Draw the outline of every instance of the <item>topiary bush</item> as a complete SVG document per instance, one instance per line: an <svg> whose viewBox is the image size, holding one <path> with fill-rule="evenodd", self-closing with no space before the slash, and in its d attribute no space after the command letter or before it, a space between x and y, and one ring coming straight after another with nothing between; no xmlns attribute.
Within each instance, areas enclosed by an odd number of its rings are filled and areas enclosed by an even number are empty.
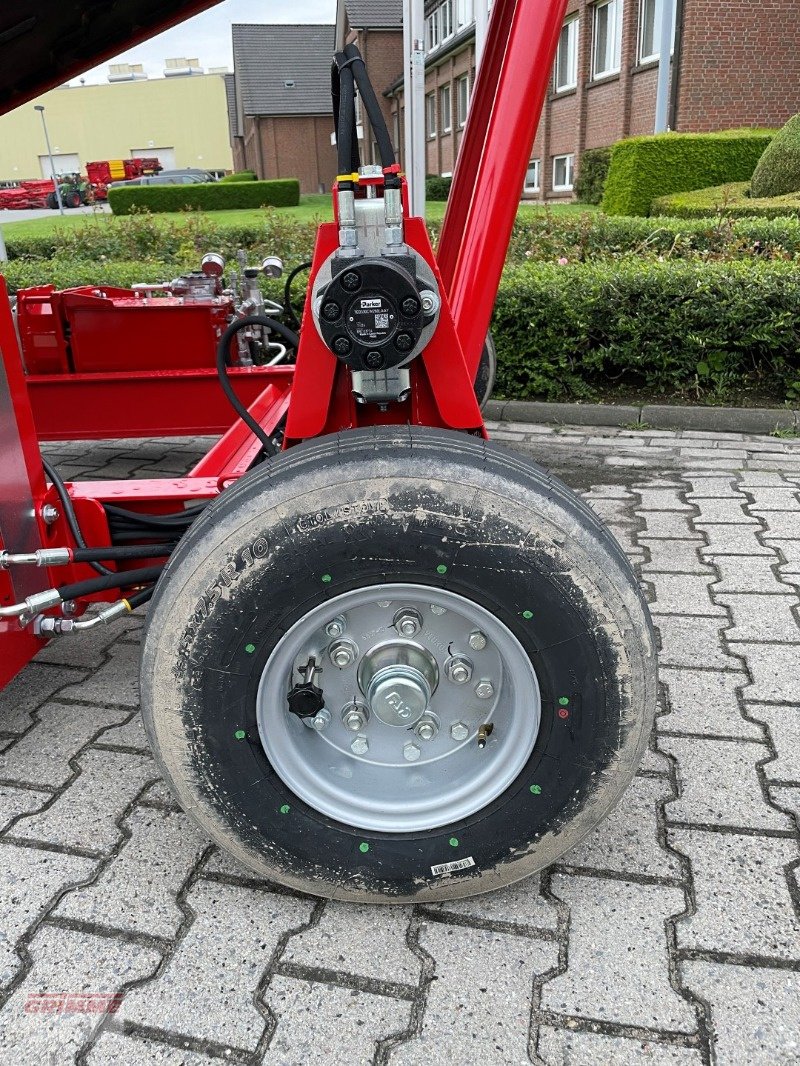
<svg viewBox="0 0 800 1066"><path fill-rule="evenodd" d="M796 115L778 132L761 157L752 177L751 194L754 198L768 198L800 192L800 115Z"/></svg>
<svg viewBox="0 0 800 1066"><path fill-rule="evenodd" d="M700 189L725 183L749 181L761 156L774 136L773 131L741 130L712 134L687 134L673 133L623 140L613 146L610 166L601 208L608 214L648 216L654 199L673 193Z"/></svg>
<svg viewBox="0 0 800 1066"><path fill-rule="evenodd" d="M430 201L447 201L452 183L452 177L442 177L434 175L430 175L426 177L426 199Z"/></svg>
<svg viewBox="0 0 800 1066"><path fill-rule="evenodd" d="M588 204L599 205L602 201L611 160L611 147L585 150L581 156L575 183L575 194L578 202Z"/></svg>
<svg viewBox="0 0 800 1066"><path fill-rule="evenodd" d="M220 182L227 182L256 181L256 175L254 171L250 170L244 170L226 175L219 179Z"/></svg>
<svg viewBox="0 0 800 1066"><path fill-rule="evenodd" d="M190 209L198 209L207 211L265 207L297 206L299 202L299 181L295 179L279 179L267 181L220 182L177 185L126 186L108 189L108 201L114 215L126 215L137 209L145 209L151 213L174 212Z"/></svg>
<svg viewBox="0 0 800 1066"><path fill-rule="evenodd" d="M800 216L800 192L782 196L755 198L750 195L750 183L739 182L657 198L652 205L653 213L665 214L680 219L698 219L716 215L728 218L757 218L776 219Z"/></svg>

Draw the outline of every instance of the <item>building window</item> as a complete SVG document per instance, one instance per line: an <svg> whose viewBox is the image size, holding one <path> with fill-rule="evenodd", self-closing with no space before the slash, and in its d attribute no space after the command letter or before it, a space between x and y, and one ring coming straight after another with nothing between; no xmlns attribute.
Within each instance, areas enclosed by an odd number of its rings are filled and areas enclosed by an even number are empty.
<svg viewBox="0 0 800 1066"><path fill-rule="evenodd" d="M474 22L474 5L473 0L456 0L456 4L455 8L456 14L456 24L455 29L457 33Z"/></svg>
<svg viewBox="0 0 800 1066"><path fill-rule="evenodd" d="M454 35L455 29L454 20L456 0L444 0L425 19L426 46L428 53L434 50Z"/></svg>
<svg viewBox="0 0 800 1066"><path fill-rule="evenodd" d="M595 5L594 23L593 62L592 77L597 78L619 73L621 62L621 41L623 0L606 0Z"/></svg>
<svg viewBox="0 0 800 1066"><path fill-rule="evenodd" d="M661 27L663 8L663 0L640 0L639 46L639 62L643 63L660 59L660 47ZM672 22L671 51L674 50L676 23L677 3L672 4Z"/></svg>
<svg viewBox="0 0 800 1066"><path fill-rule="evenodd" d="M452 126L451 87L449 83L440 88L440 113L442 134L450 133Z"/></svg>
<svg viewBox="0 0 800 1066"><path fill-rule="evenodd" d="M565 23L560 35L556 58L555 71L555 90L559 92L576 88L577 84L578 56L578 32L579 24L577 16Z"/></svg>
<svg viewBox="0 0 800 1066"><path fill-rule="evenodd" d="M470 94L469 87L469 75L465 75L457 80L457 120L459 128L463 128L466 122L469 104L469 98Z"/></svg>
<svg viewBox="0 0 800 1066"><path fill-rule="evenodd" d="M540 159L535 159L530 161L525 178L524 191L528 193L540 192Z"/></svg>
<svg viewBox="0 0 800 1066"><path fill-rule="evenodd" d="M573 187L574 154L560 155L553 158L553 191L572 191Z"/></svg>
<svg viewBox="0 0 800 1066"><path fill-rule="evenodd" d="M436 136L437 131L436 110L436 100L434 92L426 95L426 126L428 139Z"/></svg>

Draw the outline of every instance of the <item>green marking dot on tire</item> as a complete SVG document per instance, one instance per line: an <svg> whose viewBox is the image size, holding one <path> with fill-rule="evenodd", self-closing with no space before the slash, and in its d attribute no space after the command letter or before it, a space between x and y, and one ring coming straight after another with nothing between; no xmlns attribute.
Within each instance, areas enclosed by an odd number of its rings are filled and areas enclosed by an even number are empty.
<svg viewBox="0 0 800 1066"><path fill-rule="evenodd" d="M541 794L542 790L541 786L537 784L532 784L530 787L530 792L536 795Z"/></svg>
<svg viewBox="0 0 800 1066"><path fill-rule="evenodd" d="M447 566L443 564L441 564L437 566L437 572L441 575L445 574L447 571Z"/></svg>
<svg viewBox="0 0 800 1066"><path fill-rule="evenodd" d="M566 697L560 697L558 701L560 706L564 707L569 705L569 699Z"/></svg>
<svg viewBox="0 0 800 1066"><path fill-rule="evenodd" d="M332 578L330 574L325 574L321 576L321 581L326 584L331 582Z"/></svg>
<svg viewBox="0 0 800 1066"><path fill-rule="evenodd" d="M285 804L280 807L280 813L283 814L288 814L290 810L290 806L287 804Z"/></svg>
<svg viewBox="0 0 800 1066"><path fill-rule="evenodd" d="M359 846L359 851L362 853L366 853L370 850L370 845L366 842L362 842Z"/></svg>
<svg viewBox="0 0 800 1066"><path fill-rule="evenodd" d="M237 740L243 740L246 736L246 732L240 729L235 731L234 735Z"/></svg>
<svg viewBox="0 0 800 1066"><path fill-rule="evenodd" d="M533 618L533 614L531 611L527 610L523 612L523 618L527 620L529 620Z"/></svg>
<svg viewBox="0 0 800 1066"><path fill-rule="evenodd" d="M256 650L254 645L252 643L248 643L245 647L245 651L249 654L251 654Z"/></svg>
<svg viewBox="0 0 800 1066"><path fill-rule="evenodd" d="M455 847L459 846L459 840L455 837L450 837L449 842L450 846Z"/></svg>

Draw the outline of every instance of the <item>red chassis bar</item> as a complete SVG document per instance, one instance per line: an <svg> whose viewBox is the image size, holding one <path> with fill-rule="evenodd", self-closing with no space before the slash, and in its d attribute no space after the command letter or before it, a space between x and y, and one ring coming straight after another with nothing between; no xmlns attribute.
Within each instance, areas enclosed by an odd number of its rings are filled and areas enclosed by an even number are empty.
<svg viewBox="0 0 800 1066"><path fill-rule="evenodd" d="M442 308L438 327L423 356L411 363L412 385L410 399L385 410L354 403L346 370L324 346L311 320L308 296L295 369L269 375L269 384L250 402L250 412L270 435L286 415L285 447L316 435L382 422L434 425L485 434L472 386L491 316L532 144L542 107L567 0L496 0L489 27L489 41L474 93L436 259L422 220L406 219L406 240L428 261L441 284ZM27 552L37 547L74 544L63 516L47 526L40 517L46 503L59 507L53 488L45 488L31 404L58 403L55 392L45 397L46 382L35 400L26 385L4 285L0 282L0 345L7 383L0 378L3 466L0 476L0 549ZM89 544L111 543L103 504L112 502L132 510L172 513L199 499L211 499L250 468L261 447L243 421L227 419L228 430L186 478L82 483L68 486L77 516ZM0 570L0 606L18 601L35 591L92 576L86 564L72 564L52 570L18 567L13 572ZM40 647L40 641L14 619L0 618L0 688L11 678ZM209 420L200 431L189 416L177 415L170 399L170 426L157 425L165 407L141 428L141 434L174 435L176 431L208 432ZM308 292L321 263L336 245L336 226L320 226ZM109 418L96 408L94 416L87 408L83 436L106 435ZM157 398L159 381L139 382L143 397ZM99 598L117 599L118 592L100 593ZM61 378L62 402L69 401ZM184 391L178 408L187 410Z"/></svg>

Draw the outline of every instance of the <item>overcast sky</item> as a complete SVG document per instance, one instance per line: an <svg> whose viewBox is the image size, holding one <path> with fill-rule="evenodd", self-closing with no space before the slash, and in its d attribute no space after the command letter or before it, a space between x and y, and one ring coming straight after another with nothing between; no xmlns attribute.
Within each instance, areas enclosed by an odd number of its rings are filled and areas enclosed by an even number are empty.
<svg viewBox="0 0 800 1066"><path fill-rule="evenodd" d="M204 69L213 66L226 66L232 70L231 37L231 24L236 23L329 23L335 22L336 0L225 0L216 7L197 16L119 56L109 62L121 62L142 63L149 77L163 76L164 60L169 57L197 58ZM107 81L108 62L82 76L87 83L97 83Z"/></svg>

